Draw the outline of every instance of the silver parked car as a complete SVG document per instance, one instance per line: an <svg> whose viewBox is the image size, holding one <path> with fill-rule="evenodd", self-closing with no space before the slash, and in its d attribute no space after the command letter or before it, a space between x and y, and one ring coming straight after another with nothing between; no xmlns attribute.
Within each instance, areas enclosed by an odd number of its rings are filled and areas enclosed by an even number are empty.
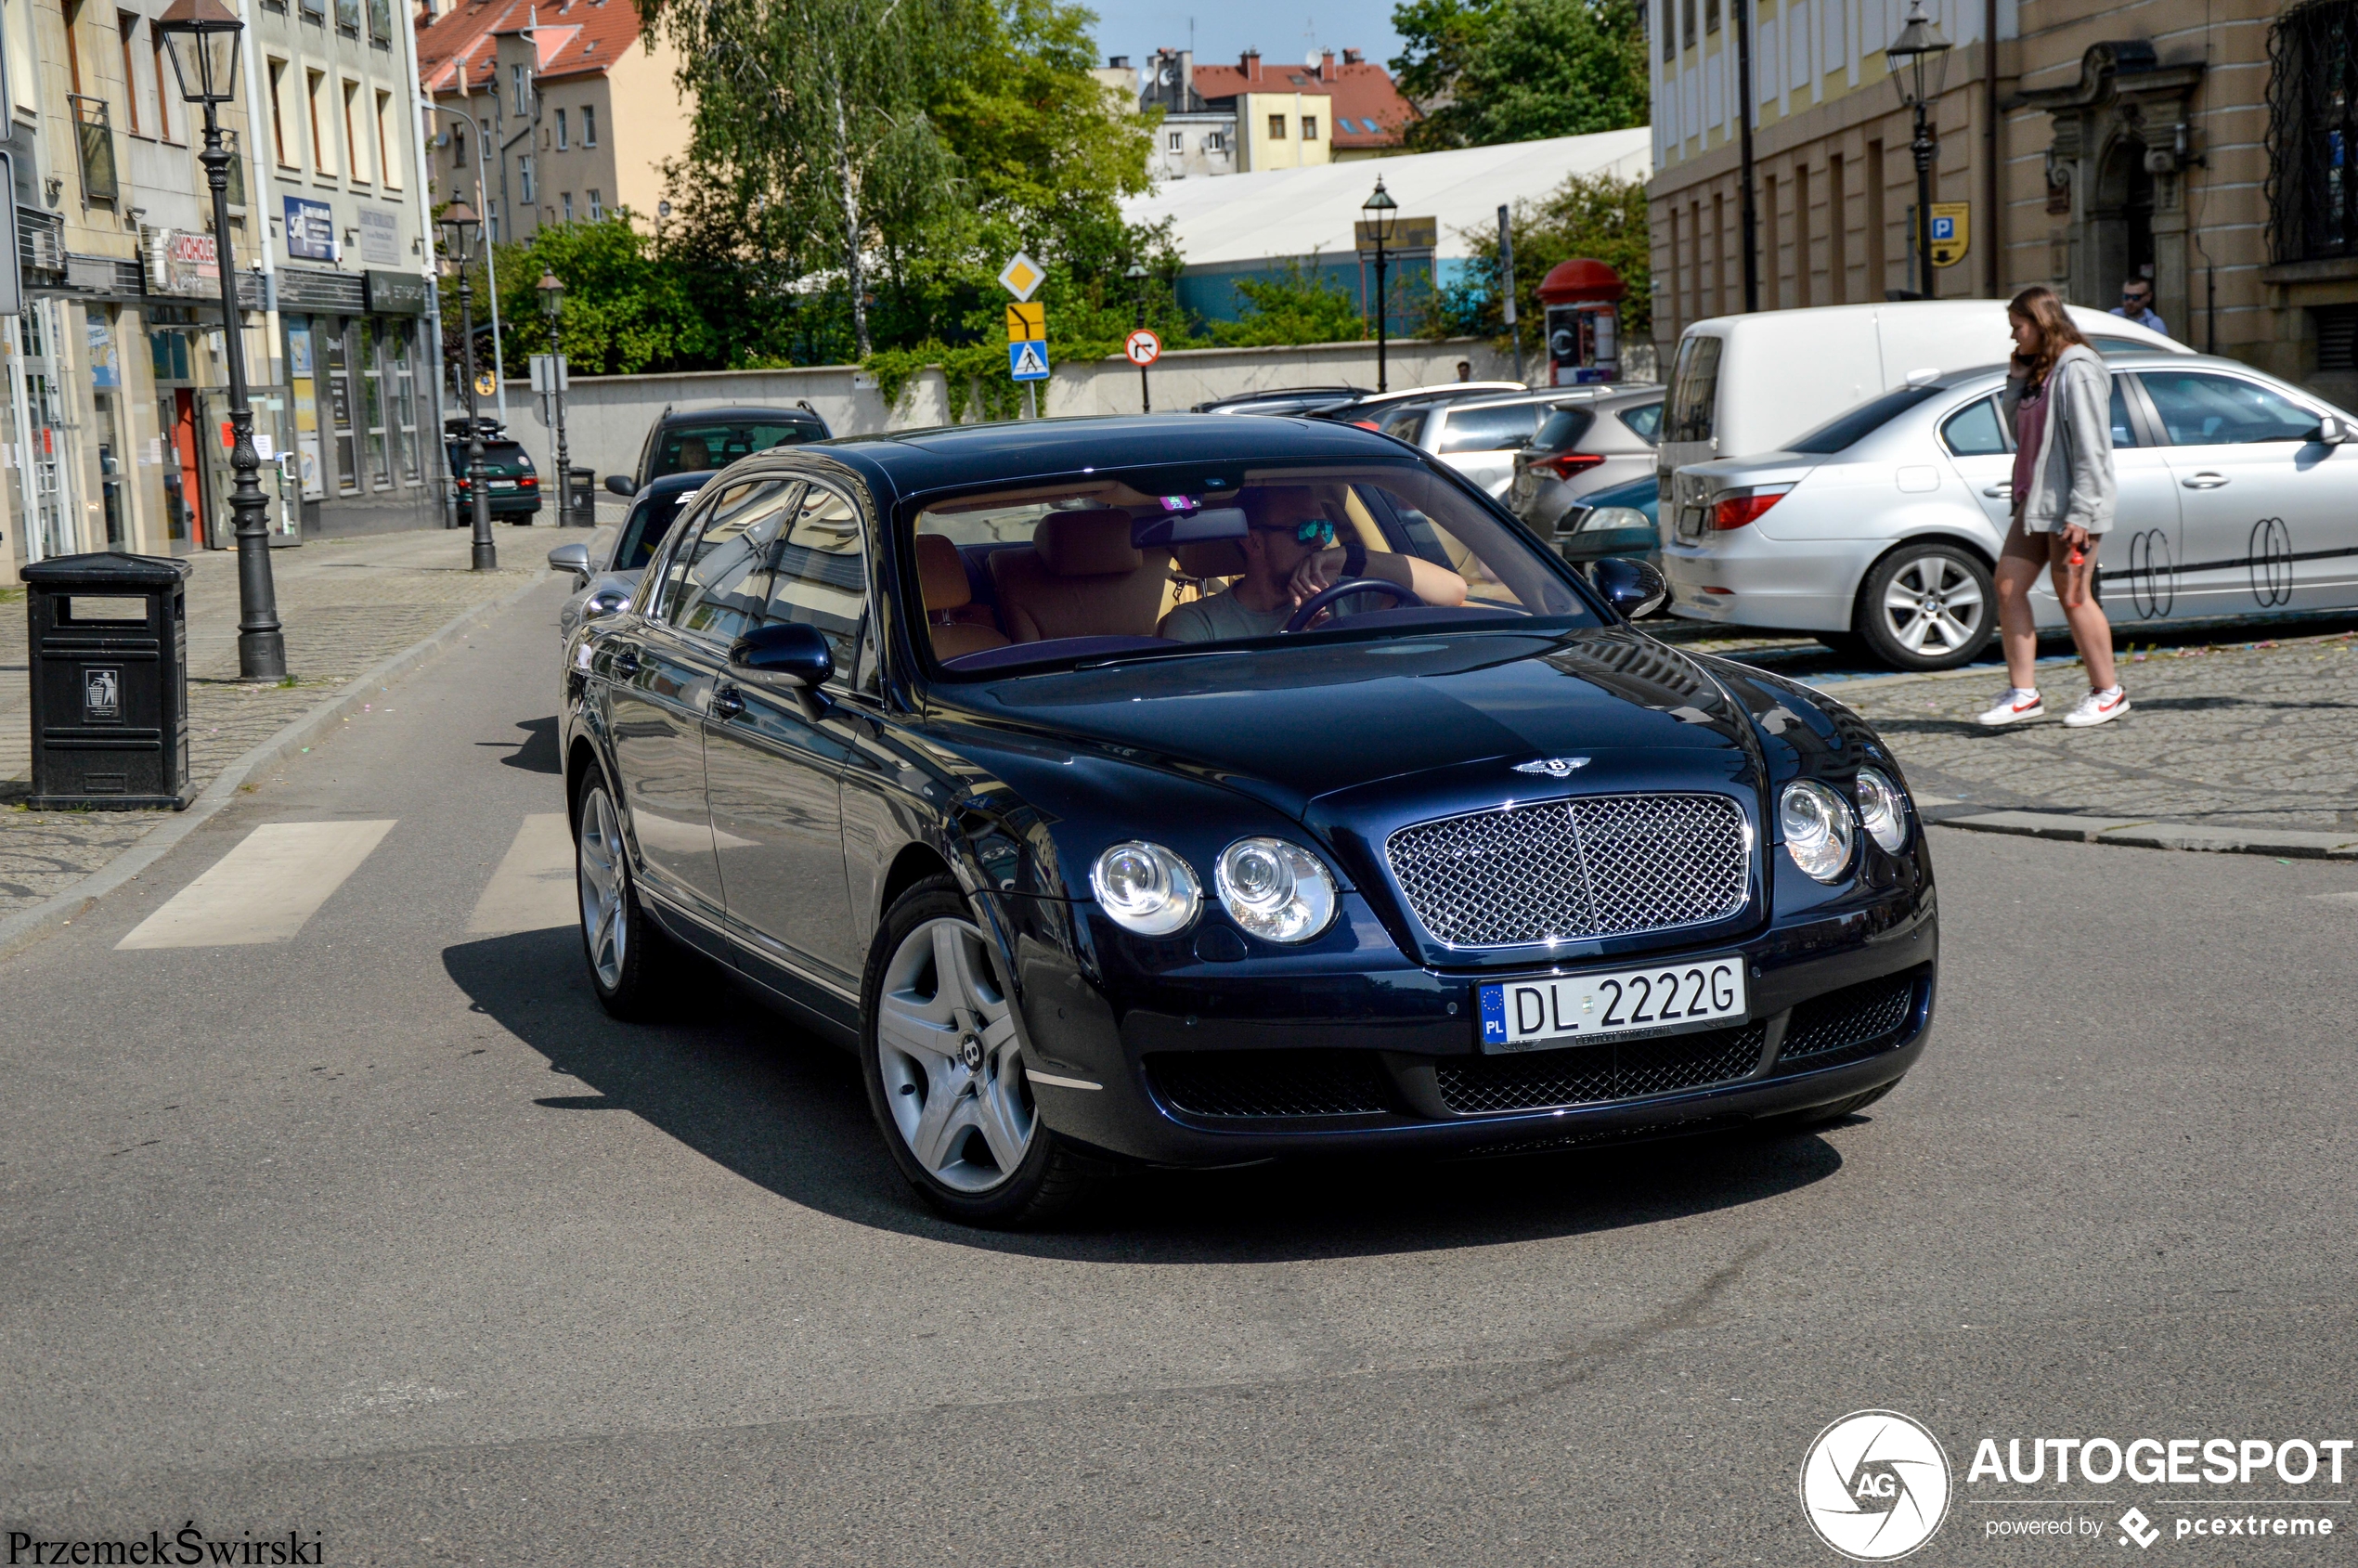
<svg viewBox="0 0 2358 1568"><path fill-rule="evenodd" d="M1412 403L1393 410L1380 422L1382 433L1429 451L1496 499L1503 499L1513 477L1515 454L1531 445L1556 405L1567 399L1563 389Z"/></svg>
<svg viewBox="0 0 2358 1568"><path fill-rule="evenodd" d="M1869 400L1770 454L1693 464L1678 470L1662 524L1663 564L1675 616L1812 634L1904 669L1953 668L1975 656L1996 630L1991 569L2009 522L2014 443L1998 412L2002 367L1953 372ZM2115 624L2358 605L2358 456L2348 414L2308 393L2229 358L2144 351L2113 354L2112 435L2118 483L2118 520L2100 549L2098 590ZM2061 626L2061 610L2043 576L2032 593L2039 624Z"/></svg>
<svg viewBox="0 0 2358 1568"><path fill-rule="evenodd" d="M1504 499L1519 518L1544 537L1560 529L1570 508L1593 502L1596 493L1655 476L1656 450L1665 396L1661 385L1598 386L1586 395L1569 396L1562 388L1530 445L1512 455L1513 475Z"/></svg>

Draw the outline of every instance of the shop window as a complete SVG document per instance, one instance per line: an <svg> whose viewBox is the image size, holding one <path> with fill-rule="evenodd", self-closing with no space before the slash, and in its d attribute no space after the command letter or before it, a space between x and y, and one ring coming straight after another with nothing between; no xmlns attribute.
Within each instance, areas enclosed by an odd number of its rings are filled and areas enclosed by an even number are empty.
<svg viewBox="0 0 2358 1568"><path fill-rule="evenodd" d="M413 327L406 321L386 323L382 340L384 372L389 401L389 430L395 447L399 477L404 484L414 486L421 482L420 447L417 422L417 399L411 345Z"/></svg>
<svg viewBox="0 0 2358 1568"><path fill-rule="evenodd" d="M360 386L362 424L368 450L368 473L377 489L390 489L394 483L394 452L388 431L386 382L380 321L372 317L361 323Z"/></svg>
<svg viewBox="0 0 2358 1568"><path fill-rule="evenodd" d="M328 322L317 335L323 349L335 475L339 494L357 495L361 487L355 423L355 397L348 349L349 325Z"/></svg>

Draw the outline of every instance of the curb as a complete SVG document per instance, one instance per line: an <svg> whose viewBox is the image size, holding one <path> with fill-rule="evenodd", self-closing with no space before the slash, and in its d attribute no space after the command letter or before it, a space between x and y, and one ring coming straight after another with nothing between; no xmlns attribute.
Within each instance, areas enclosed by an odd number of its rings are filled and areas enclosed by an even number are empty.
<svg viewBox="0 0 2358 1568"><path fill-rule="evenodd" d="M2205 852L2253 854L2289 859L2358 860L2358 831L2339 833L2301 830L2219 827L2144 820L2103 818L2036 811L1997 811L1926 818L1935 825L1975 831L2058 840Z"/></svg>
<svg viewBox="0 0 2358 1568"><path fill-rule="evenodd" d="M11 956L69 921L157 862L236 798L242 785L254 774L324 738L382 687L410 675L499 612L512 606L558 574L543 573L497 599L468 609L422 640L381 662L256 746L229 763L191 804L97 870L36 905L0 921L0 960Z"/></svg>

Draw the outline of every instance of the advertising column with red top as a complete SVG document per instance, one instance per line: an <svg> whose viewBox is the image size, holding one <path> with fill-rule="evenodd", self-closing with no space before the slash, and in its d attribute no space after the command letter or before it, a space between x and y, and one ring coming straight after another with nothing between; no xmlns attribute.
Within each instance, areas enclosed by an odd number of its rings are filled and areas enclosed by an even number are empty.
<svg viewBox="0 0 2358 1568"><path fill-rule="evenodd" d="M1627 288L1613 267L1590 258L1574 258L1556 265L1543 279L1537 291L1545 310L1546 340L1549 361L1548 385L1562 386L1617 382L1620 377L1618 315Z"/></svg>

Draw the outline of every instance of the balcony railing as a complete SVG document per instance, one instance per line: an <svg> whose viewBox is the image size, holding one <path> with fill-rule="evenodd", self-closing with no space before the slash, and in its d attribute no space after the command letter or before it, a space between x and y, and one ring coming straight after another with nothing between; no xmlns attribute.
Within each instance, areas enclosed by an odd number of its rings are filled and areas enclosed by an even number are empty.
<svg viewBox="0 0 2358 1568"><path fill-rule="evenodd" d="M65 264L63 215L21 206L17 209L18 239L20 261L25 271L46 278L62 274Z"/></svg>
<svg viewBox="0 0 2358 1568"><path fill-rule="evenodd" d="M114 204L119 199L118 167L108 104L103 99L78 95L69 95L79 147L83 198L85 204Z"/></svg>

